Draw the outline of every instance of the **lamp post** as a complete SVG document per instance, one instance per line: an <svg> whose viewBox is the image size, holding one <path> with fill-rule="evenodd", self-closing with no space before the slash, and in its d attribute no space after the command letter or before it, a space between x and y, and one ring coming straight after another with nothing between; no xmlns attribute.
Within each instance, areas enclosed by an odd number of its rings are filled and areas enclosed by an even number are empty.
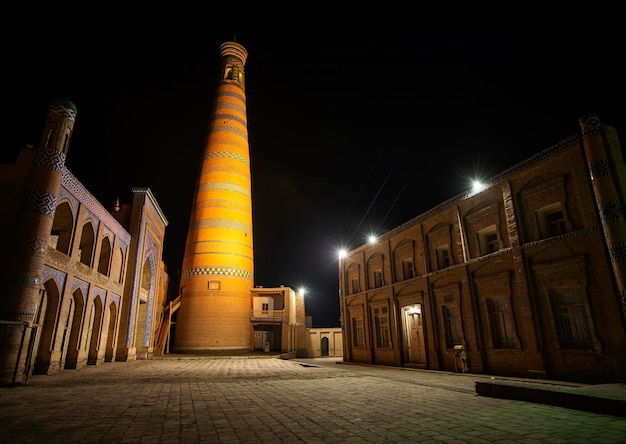
<svg viewBox="0 0 626 444"><path fill-rule="evenodd" d="M347 342L346 331L344 324L345 310L342 295L343 297L343 277L344 269L343 271L344 260L347 255L347 251L342 247L338 252L338 291L340 311L340 325L342 332L343 339L342 343L343 353L343 360L346 361Z"/></svg>
<svg viewBox="0 0 626 444"><path fill-rule="evenodd" d="M341 248L338 252L338 274L339 290L339 294L340 300L343 293L342 277L343 275L343 260L347 255L347 251L343 248Z"/></svg>

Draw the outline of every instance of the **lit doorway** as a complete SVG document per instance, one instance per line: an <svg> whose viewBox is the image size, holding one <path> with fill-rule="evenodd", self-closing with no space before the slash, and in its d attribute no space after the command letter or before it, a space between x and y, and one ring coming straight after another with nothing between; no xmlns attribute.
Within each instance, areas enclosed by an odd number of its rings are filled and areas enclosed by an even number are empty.
<svg viewBox="0 0 626 444"><path fill-rule="evenodd" d="M426 364L425 342L424 341L422 308L421 304L414 304L402 307L403 340L404 344L404 357L405 363L412 364Z"/></svg>

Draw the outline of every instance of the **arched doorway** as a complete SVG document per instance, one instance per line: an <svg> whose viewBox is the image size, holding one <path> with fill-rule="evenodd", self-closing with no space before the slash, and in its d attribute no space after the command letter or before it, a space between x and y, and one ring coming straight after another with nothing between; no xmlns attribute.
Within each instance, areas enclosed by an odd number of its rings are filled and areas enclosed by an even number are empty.
<svg viewBox="0 0 626 444"><path fill-rule="evenodd" d="M100 297L96 296L92 304L91 304L89 324L88 329L89 333L86 340L89 345L89 348L87 364L92 365L96 365L98 361L99 348L101 336L102 316L102 302Z"/></svg>
<svg viewBox="0 0 626 444"><path fill-rule="evenodd" d="M72 369L77 368L80 348L80 337L84 306L84 298L81 290L77 289L72 296L71 305L68 316L68 324L69 336L65 361L65 369Z"/></svg>
<svg viewBox="0 0 626 444"><path fill-rule="evenodd" d="M144 359L149 357L150 321L152 298L153 275L149 257L144 261L141 276L139 299L137 310L135 343L137 354L137 359Z"/></svg>
<svg viewBox="0 0 626 444"><path fill-rule="evenodd" d="M329 341L328 337L322 337L321 340L321 356L324 357L328 357L329 355Z"/></svg>
<svg viewBox="0 0 626 444"><path fill-rule="evenodd" d="M114 352L115 348L114 346L115 342L117 315L117 305L113 302L109 304L109 313L107 333L106 347L105 354L105 362L113 362L115 357Z"/></svg>
<svg viewBox="0 0 626 444"><path fill-rule="evenodd" d="M49 280L45 283L41 293L41 297L33 326L36 329L35 334L35 345L33 351L34 360L33 369L33 374L47 374L50 372L51 360L54 344L54 333L56 330L57 315L59 306L60 296L59 290L56 284L53 280Z"/></svg>

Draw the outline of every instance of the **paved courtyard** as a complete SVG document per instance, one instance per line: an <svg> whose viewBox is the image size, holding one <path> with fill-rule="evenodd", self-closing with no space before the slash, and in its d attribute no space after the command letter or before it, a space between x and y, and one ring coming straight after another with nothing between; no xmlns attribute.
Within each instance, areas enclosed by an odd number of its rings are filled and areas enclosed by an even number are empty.
<svg viewBox="0 0 626 444"><path fill-rule="evenodd" d="M626 443L626 419L618 417L520 401L476 396L475 382L488 376L342 364L340 358L282 360L274 358L220 358L169 356L165 358L90 366L77 370L66 370L56 375L33 375L25 386L0 388L0 442L7 443L376 443Z"/></svg>

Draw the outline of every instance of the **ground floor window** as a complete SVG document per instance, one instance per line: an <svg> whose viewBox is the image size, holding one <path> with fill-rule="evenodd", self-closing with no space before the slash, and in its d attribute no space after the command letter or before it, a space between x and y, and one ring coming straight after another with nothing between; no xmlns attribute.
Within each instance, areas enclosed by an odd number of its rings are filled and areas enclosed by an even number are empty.
<svg viewBox="0 0 626 444"><path fill-rule="evenodd" d="M379 309L374 309L375 322L376 334L376 339L377 347L382 348L386 348L391 346L391 341L390 332L388 311L386 307L383 307Z"/></svg>
<svg viewBox="0 0 626 444"><path fill-rule="evenodd" d="M588 313L583 292L579 289L557 290L553 296L555 308L557 329L559 334L559 338L562 348L571 349L588 349L593 348L591 330L589 324Z"/></svg>
<svg viewBox="0 0 626 444"><path fill-rule="evenodd" d="M365 347L364 332L364 326L363 319L357 318L352 319L353 329L353 346L356 348L360 348Z"/></svg>
<svg viewBox="0 0 626 444"><path fill-rule="evenodd" d="M491 324L492 342L494 348L515 348L515 340L514 325L511 307L508 299L489 299L488 304Z"/></svg>
<svg viewBox="0 0 626 444"><path fill-rule="evenodd" d="M460 321L459 311L458 307L453 307L443 306L442 309L444 332L446 347L451 350L456 345L463 344L462 339Z"/></svg>

